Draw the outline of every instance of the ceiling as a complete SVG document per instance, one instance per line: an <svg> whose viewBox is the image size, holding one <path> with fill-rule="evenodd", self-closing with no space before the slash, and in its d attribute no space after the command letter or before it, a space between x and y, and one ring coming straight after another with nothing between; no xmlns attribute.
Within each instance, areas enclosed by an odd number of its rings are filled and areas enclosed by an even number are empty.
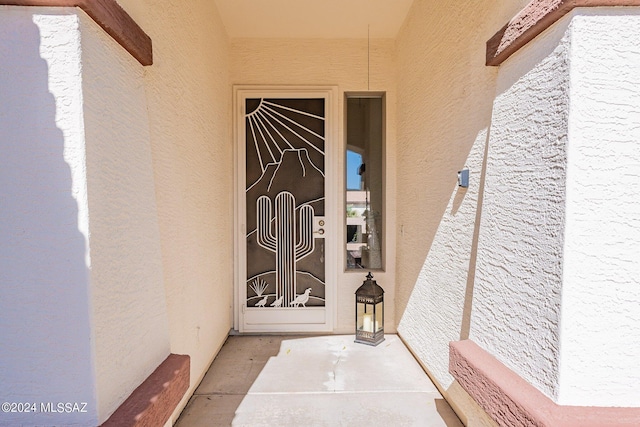
<svg viewBox="0 0 640 427"><path fill-rule="evenodd" d="M368 26L371 38L395 38L414 0L214 0L217 6L228 35L233 38L367 38Z"/></svg>

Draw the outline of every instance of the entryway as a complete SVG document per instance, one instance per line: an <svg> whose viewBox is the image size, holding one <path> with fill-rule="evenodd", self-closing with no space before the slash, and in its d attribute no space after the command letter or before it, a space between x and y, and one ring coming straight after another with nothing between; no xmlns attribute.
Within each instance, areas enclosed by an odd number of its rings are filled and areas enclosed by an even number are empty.
<svg viewBox="0 0 640 427"><path fill-rule="evenodd" d="M462 427L461 422L399 338L395 335L388 335L383 343L376 347L353 343L353 335L334 335L309 337L279 336L230 336L218 355L177 422L176 427L249 426L352 426L356 425L381 426Z"/></svg>

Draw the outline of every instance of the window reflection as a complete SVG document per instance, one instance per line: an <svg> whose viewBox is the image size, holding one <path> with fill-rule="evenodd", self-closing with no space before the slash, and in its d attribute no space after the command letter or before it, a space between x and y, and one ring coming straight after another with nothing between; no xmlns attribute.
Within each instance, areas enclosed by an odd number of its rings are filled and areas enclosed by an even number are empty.
<svg viewBox="0 0 640 427"><path fill-rule="evenodd" d="M348 97L346 110L347 120L346 179L346 247L347 269L383 269L382 257L383 196L383 163L382 159L383 147L383 98L379 97Z"/></svg>

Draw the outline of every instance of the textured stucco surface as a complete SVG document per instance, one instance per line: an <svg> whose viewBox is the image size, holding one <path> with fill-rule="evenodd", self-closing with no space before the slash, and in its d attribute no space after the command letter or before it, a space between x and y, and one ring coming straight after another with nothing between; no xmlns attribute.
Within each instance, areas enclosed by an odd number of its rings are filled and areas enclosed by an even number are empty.
<svg viewBox="0 0 640 427"><path fill-rule="evenodd" d="M571 25L571 90L568 151L564 277L562 296L560 387L558 403L568 405L605 406L640 406L640 257L640 99L640 11L636 8L575 9Z"/></svg>
<svg viewBox="0 0 640 427"><path fill-rule="evenodd" d="M471 340L464 340L450 343L450 371L457 381L491 416L501 426L507 427L518 426L589 427L610 426L608 427L634 427L640 424L640 408L623 407L563 406L555 403L525 380L505 366Z"/></svg>
<svg viewBox="0 0 640 427"><path fill-rule="evenodd" d="M90 427L98 423L96 401L90 316L90 274L88 212L82 108L80 24L74 9L39 10L0 6L0 128L1 136L0 175L0 327L2 339L0 350L0 402L34 402L39 413L0 413L0 425L54 425L62 422ZM40 412L40 402L87 402L86 412L64 414Z"/></svg>
<svg viewBox="0 0 640 427"><path fill-rule="evenodd" d="M500 65L505 60L523 46L536 37L564 16L575 8L590 8L597 7L601 8L612 7L640 6L640 1L636 0L537 0L531 2L524 8L487 42L487 64L494 66Z"/></svg>
<svg viewBox="0 0 640 427"><path fill-rule="evenodd" d="M143 67L84 13L77 10L81 28L83 104L84 128L86 151L91 269L91 297L99 419L103 421L160 365L170 352L168 320L163 278L160 242L145 92L143 82Z"/></svg>
<svg viewBox="0 0 640 427"><path fill-rule="evenodd" d="M570 38L567 29L568 19L564 19L500 67L489 144L486 179L478 245L477 265L470 338L492 353L502 362L550 397L557 398L559 377L560 323L564 222L567 128L569 113L569 52Z"/></svg>
<svg viewBox="0 0 640 427"><path fill-rule="evenodd" d="M484 66L484 48L486 40L527 2L522 1L496 6L495 2L484 1L458 2L433 2L416 0L396 41L398 70L397 227L397 274L396 315L399 322L398 331L444 391L453 383L448 370L448 343L468 335L475 260L476 210L479 201L483 167L495 87L496 70ZM466 165L470 170L470 186L466 189L457 187L457 172Z"/></svg>
<svg viewBox="0 0 640 427"><path fill-rule="evenodd" d="M343 39L231 39L231 67L232 83L246 85L337 85L339 94L334 107L338 108L339 136L332 143L337 144L339 157L336 170L343 170L344 135L342 131L344 92L369 90L386 92L386 179L385 244L386 254L385 271L373 272L377 281L385 290L385 331L395 332L394 294L395 260L395 237L393 233L395 226L395 162L396 154L395 131L396 105L394 44L392 40L372 38L370 46L370 67L367 71L367 40ZM337 318L333 328L335 333L351 333L354 329L354 293L365 279L366 272L343 272L342 266L346 265L341 244L338 249ZM335 181L338 196L344 186L344 178L341 172ZM341 197L338 206L338 225L342 220L344 210ZM338 235L337 242L345 242L344 229L335 230Z"/></svg>
<svg viewBox="0 0 640 427"><path fill-rule="evenodd" d="M634 77L640 69L640 51L634 35L639 30L640 16L636 9L576 9L500 66L489 145L488 169L478 248L478 262L470 337L535 387L561 405L590 406L637 406L640 398L638 358L640 293L637 289L640 266L637 259L639 209L637 205L638 164L637 143L639 135L638 102L639 94Z"/></svg>
<svg viewBox="0 0 640 427"><path fill-rule="evenodd" d="M190 1L188 7L179 0L163 1L160 6L155 0L120 0L119 4L127 11L153 40L154 65L142 71L148 111L163 269L170 333L171 353L191 355L191 382L188 396L197 385L232 327L233 263L233 153L231 137L231 88L229 82L229 43L214 3L207 0Z"/></svg>
<svg viewBox="0 0 640 427"><path fill-rule="evenodd" d="M508 427L513 426L559 426L554 421L551 412L554 406L552 401L541 393L522 378L507 368L471 340L464 340L450 343L450 371L457 381L500 426Z"/></svg>
<svg viewBox="0 0 640 427"><path fill-rule="evenodd" d="M191 355L191 393L232 327L233 279L233 152L230 84L291 85L338 85L339 124L343 124L343 92L367 90L367 40L228 40L213 2L167 0L119 0L153 40L155 65L143 69L78 10L0 7L0 121L3 133L0 178L1 189L0 326L4 330L0 356L1 399L33 397L40 401L87 401L89 411L64 420L92 426L109 414L169 351ZM640 238L638 129L639 13L629 9L575 10L497 69L484 67L484 42L528 1L500 3L481 0L460 3L416 0L396 41L372 39L369 90L387 91L386 271L375 276L386 291L386 330L397 330L445 392L455 384L447 371L448 342L470 337L531 384L563 405L639 405L639 264L635 256ZM339 273L336 333L353 331L353 293L365 277L356 273ZM471 186L465 190L456 186L456 172L465 165L471 169ZM50 425L60 421L55 413L36 420ZM0 425L17 421L12 415L0 414Z"/></svg>
<svg viewBox="0 0 640 427"><path fill-rule="evenodd" d="M145 95L141 66L79 9L4 8L2 19L12 19L3 63L17 67L2 76L21 76L16 82L10 77L2 81L11 90L4 99L15 99L6 105L13 108L10 131L2 135L12 146L10 159L19 174L2 185L10 192L20 182L20 193L10 194L15 215L20 214L14 247L24 247L26 251L14 251L15 258L4 283L22 283L22 294L15 294L16 308L2 310L7 316L5 331L20 331L9 323L33 324L31 334L22 334L29 347L7 346L15 352L4 357L13 371L6 400L21 398L36 402L88 402L88 413L40 415L43 423L76 423L92 426L108 417L118 406L169 354L169 339ZM65 194L78 205L73 209L63 203ZM21 60L12 61L12 50L21 53ZM16 390L24 380L29 391ZM23 415L22 422L41 422ZM56 158L67 164L56 168ZM39 301L21 301L28 295ZM30 363L31 367L21 366L20 360ZM48 361L37 363L30 359L39 358ZM30 227L32 238L23 234ZM39 329L47 338L38 336Z"/></svg>

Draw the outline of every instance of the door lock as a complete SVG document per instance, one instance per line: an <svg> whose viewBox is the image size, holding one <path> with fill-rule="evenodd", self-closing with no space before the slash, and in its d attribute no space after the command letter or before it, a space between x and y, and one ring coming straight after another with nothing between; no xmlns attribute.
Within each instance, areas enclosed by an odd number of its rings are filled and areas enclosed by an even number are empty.
<svg viewBox="0 0 640 427"><path fill-rule="evenodd" d="M317 239L321 237L319 236L324 236L325 232L324 228L326 224L326 220L324 216L315 216L314 219L313 234L315 234Z"/></svg>

